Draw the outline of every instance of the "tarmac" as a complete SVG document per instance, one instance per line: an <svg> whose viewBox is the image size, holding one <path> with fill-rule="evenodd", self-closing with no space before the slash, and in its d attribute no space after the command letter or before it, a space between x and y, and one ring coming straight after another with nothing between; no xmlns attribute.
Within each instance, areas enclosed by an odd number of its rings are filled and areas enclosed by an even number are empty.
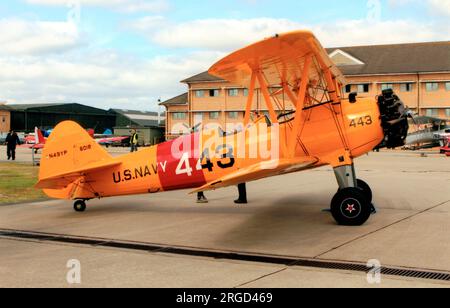
<svg viewBox="0 0 450 308"><path fill-rule="evenodd" d="M44 238L21 238L1 235L2 230L12 230L96 239L100 242L121 241L131 243L179 249L299 259L323 262L365 264L370 260L378 260L383 267L446 274L450 274L450 159L439 155L422 155L416 152L384 152L370 154L356 160L357 177L369 182L374 192L374 202L378 210L363 227L343 227L337 225L326 210L337 187L333 172L329 167L257 181L247 185L250 204L241 206L233 205L238 191L234 187L207 193L210 203L198 205L188 191L181 191L88 201L88 210L83 213L74 213L71 201L50 201L0 206L0 287L223 287L227 288L330 287L362 287L366 288L413 287L450 287L450 281L412 278L399 275L381 275L381 283L370 284L364 271L358 271L241 260L233 258L215 258L202 255L174 253L164 249L151 251L48 240ZM74 259L79 260L81 267L81 284L69 284L66 278L68 273L67 262ZM30 161L27 153L20 150L18 161ZM0 148L0 161L4 161L4 150ZM124 150L116 150L114 155L120 155Z"/></svg>

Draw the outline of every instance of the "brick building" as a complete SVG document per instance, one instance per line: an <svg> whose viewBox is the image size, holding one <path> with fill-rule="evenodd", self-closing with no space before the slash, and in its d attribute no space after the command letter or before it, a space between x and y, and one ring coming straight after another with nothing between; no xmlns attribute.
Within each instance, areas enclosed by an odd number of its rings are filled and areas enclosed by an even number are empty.
<svg viewBox="0 0 450 308"><path fill-rule="evenodd" d="M0 104L0 133L5 133L9 132L10 128L11 115L10 114L10 108L7 106L1 103Z"/></svg>

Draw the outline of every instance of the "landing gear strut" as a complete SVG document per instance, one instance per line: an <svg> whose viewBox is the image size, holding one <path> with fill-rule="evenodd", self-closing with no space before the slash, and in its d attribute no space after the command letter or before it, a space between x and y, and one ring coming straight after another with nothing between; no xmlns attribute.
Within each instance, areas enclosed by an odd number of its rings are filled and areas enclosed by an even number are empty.
<svg viewBox="0 0 450 308"><path fill-rule="evenodd" d="M358 188L363 191L364 194L368 200L368 201L372 203L373 199L373 194L371 189L369 185L364 181L360 179L357 179L357 188ZM340 188L338 191L341 190Z"/></svg>
<svg viewBox="0 0 450 308"><path fill-rule="evenodd" d="M85 200L77 200L76 202L75 200L74 206L74 210L77 212L84 212L86 209L86 204Z"/></svg>
<svg viewBox="0 0 450 308"><path fill-rule="evenodd" d="M375 209L371 202L373 197L372 192L369 185L363 181L356 178L356 175L354 165L350 165L346 166L338 167L334 169L339 186L339 190L331 201L331 213L338 224L348 226L359 226L364 224L370 217L371 213L375 212Z"/></svg>

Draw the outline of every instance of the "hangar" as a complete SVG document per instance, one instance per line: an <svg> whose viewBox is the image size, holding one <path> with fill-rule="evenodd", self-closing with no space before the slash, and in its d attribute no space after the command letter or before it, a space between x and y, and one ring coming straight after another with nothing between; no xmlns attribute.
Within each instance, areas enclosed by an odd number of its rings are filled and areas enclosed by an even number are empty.
<svg viewBox="0 0 450 308"><path fill-rule="evenodd" d="M94 129L96 133L103 133L107 129L112 129L116 124L116 115L104 110L75 103L64 103L62 104L28 104L8 105L11 115L11 129L16 131L27 132L33 131L35 126L42 128L52 128L62 121L67 120L71 120L75 121L85 128L90 128Z"/></svg>
<svg viewBox="0 0 450 308"><path fill-rule="evenodd" d="M114 127L114 131L115 135L130 135L130 129L136 129L139 136L139 145L154 145L164 141L164 136L165 114L160 114L157 112L140 111L123 109L110 109L108 113L114 114L116 118L116 124Z"/></svg>

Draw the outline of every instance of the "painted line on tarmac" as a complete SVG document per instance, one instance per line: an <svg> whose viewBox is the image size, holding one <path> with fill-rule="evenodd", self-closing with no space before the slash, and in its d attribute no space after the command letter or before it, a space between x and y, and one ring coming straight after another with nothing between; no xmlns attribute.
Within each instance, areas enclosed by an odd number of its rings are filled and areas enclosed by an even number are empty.
<svg viewBox="0 0 450 308"><path fill-rule="evenodd" d="M343 243L338 246L332 248L315 256L314 259L319 258L331 252L341 248L350 244L351 244L356 241L367 237L376 233L380 231L382 231L391 227L398 224L411 219L417 216L435 209L448 203L450 203L450 200L448 200L443 202L426 209L420 211L410 215L392 223L362 235Z"/></svg>
<svg viewBox="0 0 450 308"><path fill-rule="evenodd" d="M301 267L361 272L367 273L371 270L366 264L354 262L340 262L293 257L274 255L266 255L254 253L248 253L229 251L222 251L192 248L191 247L171 246L141 242L125 241L101 238L85 237L46 233L4 229L0 229L0 238L20 240L32 240L44 242L52 242L73 244L97 247L103 247L160 253L189 256L228 260L274 264L283 265L289 267ZM450 282L450 272L421 270L391 267L381 267L381 274L392 276L425 279L439 281L446 281Z"/></svg>

